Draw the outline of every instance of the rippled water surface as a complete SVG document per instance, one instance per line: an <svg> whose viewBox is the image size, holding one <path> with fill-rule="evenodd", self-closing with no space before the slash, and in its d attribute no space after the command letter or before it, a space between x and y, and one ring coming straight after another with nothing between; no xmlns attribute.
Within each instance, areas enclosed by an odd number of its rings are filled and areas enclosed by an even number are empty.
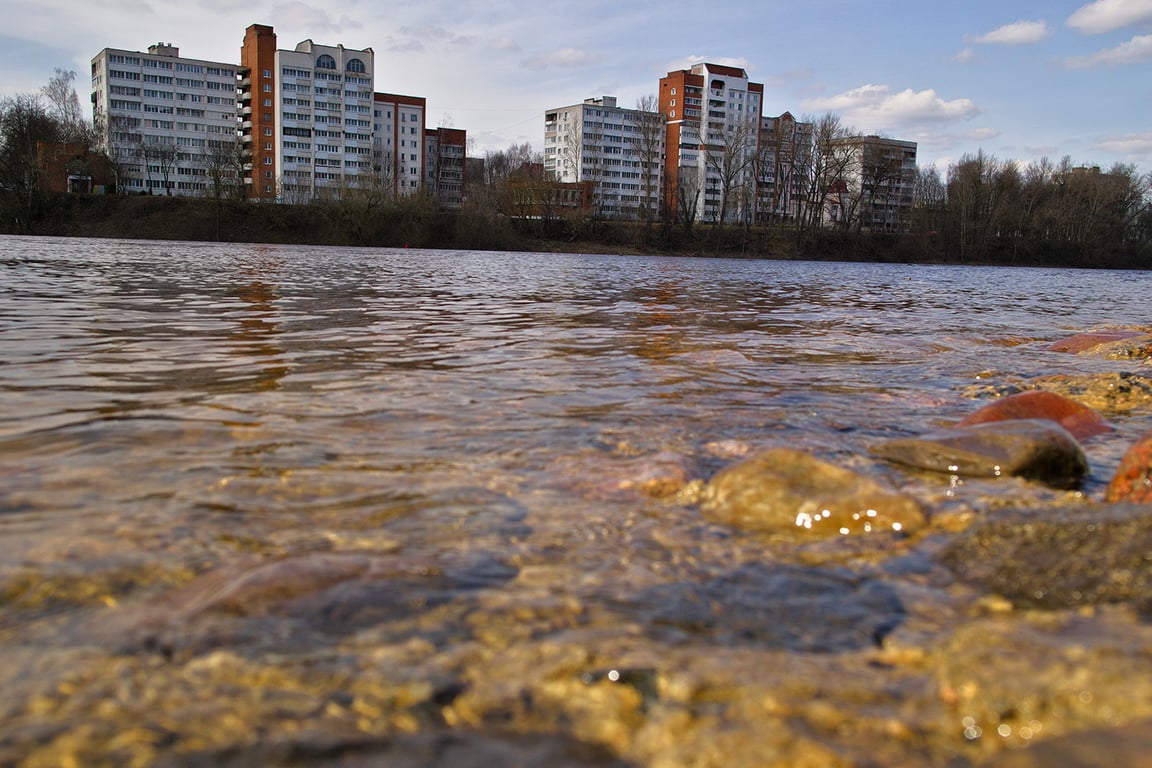
<svg viewBox="0 0 1152 768"><path fill-rule="evenodd" d="M577 763L646 755L640 723L600 732L566 709L567 725L500 688L518 675L538 703L571 671L557 701L599 691L600 671L626 662L649 726L656 688L672 697L661 661L672 654L696 685L766 663L757 653L824 659L872 643L847 605L885 613L900 589L856 580L841 564L853 556L830 545L813 552L708 525L689 499L628 493L627 478L653 456L676 456L690 477L703 479L746 450L787 444L887 476L865 458L868 444L886 436L923 432L974 410L981 385L1041 375L1129 370L1130 363L1049 353L1047 342L1082 330L1147 323L1150 274L1017 269L3 238L0 244L0 603L0 685L5 691L0 757L65 754L73 737L92 755L186 756L266 742L258 734L404 734L495 732L502 716L516 733L563 734L581 745L503 745L509 749L559 750ZM286 607L263 588L222 587L210 577L311 556L266 577L296 600ZM383 689L435 703L436 717L385 696L332 698L368 666ZM1115 442L1099 441L1087 493L1097 493L1127 440L1148 423L1121 421ZM248 685L290 688L313 704L237 707L229 697ZM702 604L732 602L731 627L691 638ZM228 689L210 671L236 662L268 674ZM775 635L758 624L766 602L793 606L769 619L796 629ZM309 585L327 580L361 586L313 597ZM621 704L589 699L606 711L586 721L612 723ZM727 711L699 729L749 717ZM814 666L808 676L843 675L834 666ZM877 704L883 718L900 719L897 705ZM148 625L158 616L167 621L160 642ZM835 618L838 634L825 632L821 609ZM224 621L235 614L261 616L258 623ZM219 609L219 590L240 590Z"/></svg>

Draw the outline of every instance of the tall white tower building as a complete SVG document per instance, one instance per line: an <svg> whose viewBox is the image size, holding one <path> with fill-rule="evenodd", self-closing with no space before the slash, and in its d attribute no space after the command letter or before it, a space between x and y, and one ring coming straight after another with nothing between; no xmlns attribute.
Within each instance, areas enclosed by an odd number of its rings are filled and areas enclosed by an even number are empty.
<svg viewBox="0 0 1152 768"><path fill-rule="evenodd" d="M236 64L180 57L178 47L160 42L144 52L105 48L91 60L91 98L101 146L111 159L120 191L173 195L201 195L207 193L210 175L217 173L236 175L236 165L228 160L235 156L237 140L236 107Z"/></svg>

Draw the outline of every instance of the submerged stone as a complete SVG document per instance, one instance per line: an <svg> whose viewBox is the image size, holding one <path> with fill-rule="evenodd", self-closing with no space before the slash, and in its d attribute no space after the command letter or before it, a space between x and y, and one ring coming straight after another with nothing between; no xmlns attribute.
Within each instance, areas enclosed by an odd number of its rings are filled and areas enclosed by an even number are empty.
<svg viewBox="0 0 1152 768"><path fill-rule="evenodd" d="M1106 491L1106 499L1110 502L1124 501L1142 503L1152 503L1152 432L1129 448L1123 457L1117 470Z"/></svg>
<svg viewBox="0 0 1152 768"><path fill-rule="evenodd" d="M1098 728L1072 733L1041 741L1027 748L1000 755L982 764L982 768L1116 768L1121 765L1130 768L1146 768L1152 765L1152 720L1146 719L1118 727Z"/></svg>
<svg viewBox="0 0 1152 768"><path fill-rule="evenodd" d="M147 646L168 652L241 642L283 644L289 646L304 639L344 636L371 627L395 624L401 633L409 632L411 623L441 606L458 605L464 613L471 609L471 594L482 589L500 586L516 576L518 569L487 553L439 553L385 554L348 552L306 554L247 567L210 572L161 599L164 608L149 615L129 633Z"/></svg>
<svg viewBox="0 0 1152 768"><path fill-rule="evenodd" d="M942 560L960 579L1007 598L1016 606L1052 609L1133 601L1143 613L1152 607L1152 511L1138 506L1117 505L1050 519L998 520L972 526L940 554Z"/></svg>
<svg viewBox="0 0 1152 768"><path fill-rule="evenodd" d="M964 427L993 422L1026 419L1045 419L1058 423L1078 440L1111 431L1111 427L1093 410L1071 399L1052 392L1033 390L1010 395L985 406L958 422L957 427Z"/></svg>
<svg viewBox="0 0 1152 768"><path fill-rule="evenodd" d="M904 606L892 588L881 581L861 578L846 571L806 566L751 563L706 580L658 585L638 595L628 609L629 618L640 620L647 634L662 642L733 646L746 645L808 653L832 653L876 646L904 620Z"/></svg>
<svg viewBox="0 0 1152 768"><path fill-rule="evenodd" d="M918 502L909 496L886 487L874 480L793 449L778 448L751 457L721 470L707 484L702 494L701 509L710 520L746 529L830 536L879 532L909 532L924 525L924 514Z"/></svg>
<svg viewBox="0 0 1152 768"><path fill-rule="evenodd" d="M661 452L640 457L623 457L607 453L593 453L564 457L553 462L548 466L546 484L552 487L567 488L587 498L605 499L626 495L639 495L660 499L675 494L686 485L690 477L690 460L683 455L671 452Z"/></svg>
<svg viewBox="0 0 1152 768"><path fill-rule="evenodd" d="M938 432L918 437L894 439L871 446L871 451L884 459L911 467L960 476L977 477L1015 476L1038 481L1056 488L1069 489L1077 487L1089 470L1088 461L1080 445L1068 431L1054 422L1040 419L1025 419L993 422Z"/></svg>
<svg viewBox="0 0 1152 768"><path fill-rule="evenodd" d="M1141 337L1148 339L1148 335L1138 330L1128 329L1107 329L1103 330L1080 333L1058 340L1048 346L1051 351L1075 354L1094 353L1102 347L1109 346Z"/></svg>

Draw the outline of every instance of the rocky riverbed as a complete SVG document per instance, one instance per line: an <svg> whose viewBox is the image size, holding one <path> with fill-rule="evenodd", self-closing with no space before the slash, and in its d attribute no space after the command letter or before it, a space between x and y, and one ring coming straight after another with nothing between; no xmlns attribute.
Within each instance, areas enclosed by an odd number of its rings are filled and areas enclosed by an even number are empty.
<svg viewBox="0 0 1152 768"><path fill-rule="evenodd" d="M53 544L0 574L0 764L16 766L840 766L1115 766L1148 764L1152 732L1152 337L1144 327L1098 329L1052 342L1053 352L1132 361L1128 373L1026 378L989 373L968 392L973 408L965 419L875 440L867 453L796 447L766 434L761 442L713 437L649 452L623 442L553 460L535 477L467 477L449 467L427 468L427 488L338 513L278 514L232 526L205 489L212 528L177 531L131 527ZM283 511L301 497L338 497L353 480L318 473L246 479Z"/></svg>

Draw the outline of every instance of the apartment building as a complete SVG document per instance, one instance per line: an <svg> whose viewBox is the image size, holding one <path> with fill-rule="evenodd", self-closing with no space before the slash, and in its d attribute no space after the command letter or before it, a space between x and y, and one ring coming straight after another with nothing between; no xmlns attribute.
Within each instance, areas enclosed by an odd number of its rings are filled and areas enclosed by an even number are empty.
<svg viewBox="0 0 1152 768"><path fill-rule="evenodd" d="M466 130L442 127L435 129L428 129L425 133L425 186L436 198L442 207L456 210L462 206L464 193L467 137Z"/></svg>
<svg viewBox="0 0 1152 768"><path fill-rule="evenodd" d="M583 103L547 110L545 114L544 169L549 178L562 183L591 182L591 206L603 218L639 220L659 217L662 203L662 158L664 151L663 115L657 112L619 107L616 97L588 98Z"/></svg>
<svg viewBox="0 0 1152 768"><path fill-rule="evenodd" d="M311 39L300 42L293 50L279 49L274 29L266 25L249 25L241 49L237 95L240 134L247 161L245 169L253 198L298 203L326 197L338 197L343 191L372 183L374 76L374 55L371 48L358 49L316 44Z"/></svg>
<svg viewBox="0 0 1152 768"><path fill-rule="evenodd" d="M235 182L238 172L236 145L236 64L180 57L179 48L169 43L156 43L145 52L105 48L91 61L91 97L100 146L108 155L119 191L172 195L205 195L211 183Z"/></svg>
<svg viewBox="0 0 1152 768"><path fill-rule="evenodd" d="M666 122L664 188L665 206L678 217L696 221L750 222L754 218L757 198L756 173L763 99L763 84L751 82L743 68L701 62L689 69L671 72L660 80L658 103Z"/></svg>
<svg viewBox="0 0 1152 768"><path fill-rule="evenodd" d="M427 109L425 98L386 93L375 93L373 107L373 156L379 181L394 194L404 196L416 193L424 184L425 150L425 129Z"/></svg>
<svg viewBox="0 0 1152 768"><path fill-rule="evenodd" d="M788 111L778 116L761 117L756 177L757 184L755 223L767 224L794 220L800 213L806 192L807 178L811 162L813 131L813 124L797 121Z"/></svg>
<svg viewBox="0 0 1152 768"><path fill-rule="evenodd" d="M843 169L828 191L824 206L824 222L830 225L854 227L862 231L879 232L907 232L910 224L917 174L917 143L871 135L841 138L833 141L833 151L837 153Z"/></svg>

